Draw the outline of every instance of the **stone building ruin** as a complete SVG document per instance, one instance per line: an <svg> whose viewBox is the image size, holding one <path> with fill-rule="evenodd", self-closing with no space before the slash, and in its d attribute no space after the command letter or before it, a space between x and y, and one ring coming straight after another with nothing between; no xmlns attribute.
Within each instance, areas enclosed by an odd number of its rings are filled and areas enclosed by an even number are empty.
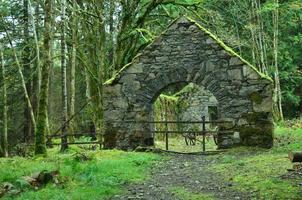
<svg viewBox="0 0 302 200"><path fill-rule="evenodd" d="M121 123L127 121L152 121L152 104L165 88L173 84L186 84L193 83L208 90L216 97L218 104L218 119L232 121L234 125L232 129L240 134L240 145L247 145L271 148L273 141L272 100L272 80L259 72L251 65L194 20L186 17L181 17L170 25L166 31L147 47L126 66L104 85L104 119L105 125L104 144L105 148L133 149L139 146L152 146L154 142L153 135L150 131L152 127L147 123ZM224 148L232 146L232 135L218 135L218 143ZM221 129L228 128L221 125Z"/></svg>

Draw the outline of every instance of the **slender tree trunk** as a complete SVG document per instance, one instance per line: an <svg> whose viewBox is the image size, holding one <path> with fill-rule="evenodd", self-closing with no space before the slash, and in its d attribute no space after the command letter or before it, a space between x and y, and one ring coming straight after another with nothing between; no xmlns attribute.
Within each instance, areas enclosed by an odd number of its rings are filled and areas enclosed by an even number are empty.
<svg viewBox="0 0 302 200"><path fill-rule="evenodd" d="M8 126L7 128L8 121L7 114L8 110L7 103L7 90L6 71L4 61L3 51L0 46L0 57L1 61L2 77L3 82L2 87L2 91L3 109L3 125L2 136L0 133L0 142L1 140L0 147L0 157L8 157Z"/></svg>
<svg viewBox="0 0 302 200"><path fill-rule="evenodd" d="M114 41L114 15L115 7L114 0L110 0L110 7L109 18L109 40L110 44L109 55L109 66L110 66L106 75L105 74L105 79L111 77L113 74L114 69L113 65L114 53L115 51L114 46L115 48Z"/></svg>
<svg viewBox="0 0 302 200"><path fill-rule="evenodd" d="M66 9L66 2L65 0L61 0L61 70L62 98L62 125L63 123L62 130L61 150L61 151L65 151L68 147L67 136L66 136L68 128L67 119L68 121L68 107L67 88L67 75L66 56L66 48L65 33L66 13L65 15Z"/></svg>
<svg viewBox="0 0 302 200"><path fill-rule="evenodd" d="M256 54L256 50L255 43L256 45L255 38L255 34L253 28L249 28L251 34L252 44L251 42L252 49L251 47L252 60L252 64L255 66L257 66ZM254 5L252 1L251 6L251 8L249 13L250 23L254 24Z"/></svg>
<svg viewBox="0 0 302 200"><path fill-rule="evenodd" d="M106 39L105 30L105 25L104 20L105 22L104 15L104 1L100 0L99 3L100 6L98 16L99 14L99 26L100 38L99 43L100 41L99 48L99 54L100 62L98 70L98 79L99 83L97 83L97 86L98 96L96 99L94 96L95 102L97 109L95 124L96 126L96 131L99 142L103 143L103 86L102 88L103 78L104 74L103 74L105 67L105 55L106 57L105 44Z"/></svg>
<svg viewBox="0 0 302 200"><path fill-rule="evenodd" d="M34 15L30 9L30 12L29 12L31 20L31 26L32 26L35 43L35 50L36 56L35 54L36 63L35 61L36 66L36 70L37 74L36 73L37 78L36 83L36 90L37 100L35 101L39 102L39 96L41 88L42 74L41 69L40 58L39 39L39 35L38 31L39 25L39 15L40 17L39 10L39 4L37 1L37 5L35 9L36 21ZM31 1L29 0L28 1L30 7L31 9ZM38 110L39 105L38 102L36 106Z"/></svg>
<svg viewBox="0 0 302 200"><path fill-rule="evenodd" d="M38 52L36 47L35 50L33 57L31 59L35 61L33 65L33 71L37 72L33 74L32 79L32 91L33 89L32 96L32 105L35 116L37 116L39 104L40 87L41 81L41 76L40 72L41 72L39 60L36 58L38 57L40 53ZM39 10L40 6L39 3L36 3L34 17L30 18L36 20L32 23L36 24L33 26L36 27L35 31L38 43L36 44L39 44L39 31L40 27L39 25L40 15ZM35 134L35 130L32 130L32 138L34 141Z"/></svg>
<svg viewBox="0 0 302 200"><path fill-rule="evenodd" d="M260 11L261 7L260 2L261 1L255 0L255 4L257 20L257 24L259 28L258 33L259 50L260 56L261 72L265 74L267 74L267 71L265 63L265 56L263 36L262 19Z"/></svg>
<svg viewBox="0 0 302 200"><path fill-rule="evenodd" d="M47 133L47 115L48 101L49 79L49 75L51 64L51 52L50 47L51 49L52 31L51 25L52 17L52 0L45 0L45 4L44 7L45 11L44 26L45 27L44 34L44 50L43 54L44 58L43 60L44 62L42 68L42 78L40 95L39 99L38 118L36 129L35 148L35 154L46 154L46 141L45 137Z"/></svg>
<svg viewBox="0 0 302 200"><path fill-rule="evenodd" d="M70 116L73 116L75 113L75 75L76 61L77 49L76 51L77 45L77 27L78 29L77 22L77 12L76 14L77 5L76 0L73 0L72 3L72 23L71 27L72 31L72 53L71 60L70 79ZM71 120L69 126L70 134L74 134L74 122L75 121Z"/></svg>
<svg viewBox="0 0 302 200"><path fill-rule="evenodd" d="M274 31L273 40L273 45L274 63L275 71L274 75L275 83L275 102L279 112L280 119L282 120L284 119L283 115L282 104L282 96L280 82L279 74L278 59L278 43L279 29L278 25L279 21L279 7L279 0L275 0L277 7L273 13L273 27Z"/></svg>
<svg viewBox="0 0 302 200"><path fill-rule="evenodd" d="M53 97L53 91L55 90L54 85L54 62L53 60L55 51L54 50L54 38L51 38L50 47L51 61L50 65L49 86L49 101L47 117L47 130L48 128L47 134L50 135L49 117L52 116L53 113L55 108L54 107L55 102L52 101ZM53 17L52 16L51 21L52 32L55 33L55 18ZM53 1L52 3L54 3Z"/></svg>
<svg viewBox="0 0 302 200"><path fill-rule="evenodd" d="M32 72L31 73L30 54L30 50L29 21L29 13L30 5L28 0L23 0L24 14L23 13L24 24L24 28L23 32L24 38L24 50L22 54L23 58L22 57L23 65L23 72L26 79L30 80L26 82L26 86L28 93L29 97L31 97L32 87L31 81L30 77ZM29 108L27 103L25 104L24 113L24 117L23 138L23 142L27 143L27 142L31 140L31 132L32 126L30 114L30 108ZM25 102L27 101L25 96L24 98Z"/></svg>
<svg viewBox="0 0 302 200"><path fill-rule="evenodd" d="M30 98L28 94L28 92L26 86L26 82L22 71L22 67L19 61L16 50L13 45L12 40L8 31L7 30L6 26L4 26L5 31L11 47L13 51L14 60L15 60L18 70L19 75L20 75L22 87L23 89L26 101L30 110L31 118L33 125L34 129L36 126L35 116L34 114Z"/></svg>

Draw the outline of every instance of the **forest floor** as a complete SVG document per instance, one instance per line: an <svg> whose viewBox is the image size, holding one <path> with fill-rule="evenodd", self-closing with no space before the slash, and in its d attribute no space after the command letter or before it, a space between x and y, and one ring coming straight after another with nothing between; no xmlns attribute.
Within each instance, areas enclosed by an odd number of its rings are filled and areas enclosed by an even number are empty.
<svg viewBox="0 0 302 200"><path fill-rule="evenodd" d="M0 159L0 199L4 189L10 188L1 198L6 199L32 200L36 199L63 200L96 200L106 199L119 200L132 199L161 200L200 200L221 199L226 200L241 199L245 200L252 199L271 199L302 200L302 172L288 172L287 169L291 169L292 165L287 157L288 152L294 150L301 150L302 144L302 128L276 128L275 145L272 149L265 149L241 147L232 149L216 155L192 155L168 154L140 153L136 152L85 150L81 147L71 147L67 153L58 153L59 148L49 149L47 157L30 157L26 158L16 157ZM30 185L27 181L31 175L44 170L60 172L56 180L44 185ZM171 145L176 151L178 147L183 148L183 142L177 142L173 145L171 139ZM189 149L192 151L197 149Z"/></svg>
<svg viewBox="0 0 302 200"><path fill-rule="evenodd" d="M287 157L288 151L302 149L302 129L277 128L276 131L275 147L269 150L254 148L236 148L220 154L211 156L197 155L168 154L164 159L154 165L151 178L144 182L125 186L127 194L113 196L112 200L140 199L153 200L172 200L176 199L187 200L204 200L217 199L226 200L241 199L245 200L252 199L283 199L302 200L302 171L298 172L288 172L287 169L291 169L292 165ZM182 151L184 147L180 147ZM175 144L174 148L177 148Z"/></svg>

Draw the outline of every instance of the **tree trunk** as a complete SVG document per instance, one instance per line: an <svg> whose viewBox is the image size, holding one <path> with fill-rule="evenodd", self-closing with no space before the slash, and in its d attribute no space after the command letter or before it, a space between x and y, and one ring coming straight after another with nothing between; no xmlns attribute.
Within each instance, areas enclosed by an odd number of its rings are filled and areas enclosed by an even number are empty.
<svg viewBox="0 0 302 200"><path fill-rule="evenodd" d="M265 51L264 47L263 34L262 21L262 17L260 11L261 7L260 2L261 1L255 0L255 4L257 20L257 26L259 27L258 34L259 50L260 56L261 72L265 74L267 74L267 71L265 63Z"/></svg>
<svg viewBox="0 0 302 200"><path fill-rule="evenodd" d="M114 0L110 0L110 4L109 21L109 40L110 44L109 49L109 66L110 66L108 70L105 70L108 72L105 75L105 79L110 78L113 74L114 69L113 64L114 54L115 50L114 39L114 17L115 5Z"/></svg>
<svg viewBox="0 0 302 200"><path fill-rule="evenodd" d="M105 44L106 38L105 31L104 6L104 2L105 1L101 0L99 2L99 7L100 5L98 16L99 14L99 26L100 38L99 42L100 42L99 46L99 50L100 56L99 54L100 62L99 67L97 72L98 74L98 81L99 81L96 86L98 91L97 98L93 97L95 105L97 109L97 111L95 121L96 132L98 139L98 140L101 144L103 141L103 86L102 88L103 80L103 74L105 67L105 55L106 57Z"/></svg>
<svg viewBox="0 0 302 200"><path fill-rule="evenodd" d="M33 65L33 71L37 72L33 74L32 79L32 105L35 116L37 116L38 111L39 97L40 93L41 77L41 71L40 67L41 67L39 60L37 58L40 53L38 52L36 47L33 55L32 60L36 60L35 61ZM40 10L39 12L40 6L40 5L38 2L35 6L35 11L34 16L35 17L31 18L36 20L32 23L36 24L33 26L36 27L36 31L35 32L37 37L38 45L39 43L39 30L41 27L39 26L40 14ZM34 141L35 134L35 130L32 130L33 139Z"/></svg>
<svg viewBox="0 0 302 200"><path fill-rule="evenodd" d="M62 101L62 125L63 123L62 130L61 150L61 151L65 151L68 147L67 134L68 126L67 122L68 118L68 107L67 88L67 78L66 67L67 69L66 62L66 49L65 32L66 14L65 16L66 8L66 2L65 0L61 0L61 73Z"/></svg>
<svg viewBox="0 0 302 200"><path fill-rule="evenodd" d="M71 27L72 31L72 53L71 60L70 79L70 116L74 116L75 112L75 75L76 61L77 49L76 51L77 45L77 27L78 29L77 22L77 12L76 14L77 5L76 0L73 0L72 3L72 23ZM69 129L70 130L69 132L70 134L74 134L74 121L72 120L70 120ZM74 140L72 136L71 140Z"/></svg>
<svg viewBox="0 0 302 200"><path fill-rule="evenodd" d="M55 91L54 74L54 59L52 59L52 62L50 63L49 86L49 91L48 96L49 94L49 99L52 100L53 98L53 92ZM49 101L47 117L47 130L48 128L47 134L50 135L51 135L50 130L49 121L49 117L53 115L51 114L56 114L54 113L55 107L54 108L55 102L51 101ZM55 53L54 47L55 41L54 43L54 38L51 38L50 46L50 50L51 58L55 58L54 57ZM55 18L53 17L51 19L51 23L52 31L54 34L55 30Z"/></svg>
<svg viewBox="0 0 302 200"><path fill-rule="evenodd" d="M13 51L14 60L15 60L18 70L19 75L20 75L22 87L23 89L26 101L30 110L31 118L33 125L34 129L36 127L36 123L34 114L30 98L28 94L28 92L26 86L26 82L22 71L22 67L19 61L19 59L17 55L16 49L14 48L12 40L8 31L5 25L4 28L4 29L6 33L9 43Z"/></svg>
<svg viewBox="0 0 302 200"><path fill-rule="evenodd" d="M31 80L30 78L32 71L31 73L30 54L30 50L29 21L29 9L30 7L29 0L23 0L23 4L24 14L23 13L24 25L23 35L24 37L24 50L22 54L23 67L23 71L25 78ZM29 108L27 103L25 103L24 113L24 117L23 138L23 142L27 143L27 142L31 140L31 132L32 127L30 113L30 108ZM32 87L31 81L27 81L26 83L26 87L28 92L29 97L31 97ZM25 102L27 101L25 96L24 98Z"/></svg>
<svg viewBox="0 0 302 200"><path fill-rule="evenodd" d="M278 9L279 5L279 0L275 0L276 5L277 3L277 7L273 13L273 28L274 32L273 37L273 47L274 63L275 71L274 75L275 83L275 87L274 102L277 109L275 110L278 110L280 119L281 120L283 121L284 117L283 118L282 101L282 95L281 90L279 73L278 58L278 45L279 27L278 23L279 13Z"/></svg>
<svg viewBox="0 0 302 200"><path fill-rule="evenodd" d="M2 87L2 91L3 109L3 125L2 136L0 133L0 157L8 157L8 141L7 137L8 137L7 133L8 131L7 127L8 121L7 114L8 110L7 103L7 88L6 71L4 61L3 50L0 46L0 57L1 61L2 77L3 82Z"/></svg>
<svg viewBox="0 0 302 200"><path fill-rule="evenodd" d="M45 0L45 13L44 24L45 28L44 33L44 52L43 54L44 58L44 62L42 68L42 78L40 94L39 100L38 117L37 125L36 129L35 152L35 154L46 154L46 141L45 137L47 133L47 114L48 100L49 78L49 73L51 65L52 58L51 57L51 52L50 47L51 49L52 31L51 25L52 11L52 0Z"/></svg>

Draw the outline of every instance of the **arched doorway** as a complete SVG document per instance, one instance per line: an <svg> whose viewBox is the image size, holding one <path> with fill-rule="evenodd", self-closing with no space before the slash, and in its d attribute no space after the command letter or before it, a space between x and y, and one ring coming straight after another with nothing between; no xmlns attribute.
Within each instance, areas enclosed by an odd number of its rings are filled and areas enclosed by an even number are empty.
<svg viewBox="0 0 302 200"><path fill-rule="evenodd" d="M208 123L203 126L202 122L203 118L207 122L219 119L218 106L218 102L215 96L209 91L193 83L186 84L185 83L176 84L170 85L166 88L162 92L153 103L152 121L150 122L151 130L154 130L154 145L156 148L180 152L196 152L201 150L204 144L206 150L216 150L217 146L215 142L217 137L217 132L219 128L218 124L212 123ZM205 127L207 131L211 131L211 133L205 134L206 138L203 142L203 135L202 133L203 127Z"/></svg>

